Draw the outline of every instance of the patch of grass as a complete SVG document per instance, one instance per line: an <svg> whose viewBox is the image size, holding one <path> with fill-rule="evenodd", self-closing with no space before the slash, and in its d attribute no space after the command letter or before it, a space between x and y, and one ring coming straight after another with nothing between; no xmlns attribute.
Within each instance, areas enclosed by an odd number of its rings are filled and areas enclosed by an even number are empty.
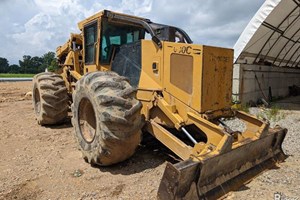
<svg viewBox="0 0 300 200"><path fill-rule="evenodd" d="M266 116L269 120L278 121L285 118L285 114L281 112L280 111L280 107L276 106L273 106L267 110L265 114L266 114Z"/></svg>
<svg viewBox="0 0 300 200"><path fill-rule="evenodd" d="M260 119L267 119L269 121L276 122L285 118L286 117L286 113L282 112L280 107L279 107L275 105L276 106L272 106L269 108L264 108L256 114L256 117Z"/></svg>
<svg viewBox="0 0 300 200"><path fill-rule="evenodd" d="M250 106L247 104L245 105L241 105L241 106L240 110L246 112L247 113L251 112L249 110Z"/></svg>
<svg viewBox="0 0 300 200"><path fill-rule="evenodd" d="M0 76L0 78L31 78L36 74L13 74L5 73L1 73Z"/></svg>
<svg viewBox="0 0 300 200"><path fill-rule="evenodd" d="M256 116L257 118L263 120L261 119L265 119L265 117L263 113L260 112L256 114Z"/></svg>
<svg viewBox="0 0 300 200"><path fill-rule="evenodd" d="M279 107L275 106L273 106L267 110L266 113L267 118L271 120L273 119L274 121L276 119L278 114L279 114Z"/></svg>

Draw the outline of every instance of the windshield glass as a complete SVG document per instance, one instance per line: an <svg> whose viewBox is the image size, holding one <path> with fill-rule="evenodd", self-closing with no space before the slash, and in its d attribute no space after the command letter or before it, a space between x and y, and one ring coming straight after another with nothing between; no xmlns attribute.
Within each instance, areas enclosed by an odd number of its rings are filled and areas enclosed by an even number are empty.
<svg viewBox="0 0 300 200"><path fill-rule="evenodd" d="M131 43L144 39L145 33L145 31L141 28L133 26L128 25L116 24L108 23L107 21L103 21L102 26L101 47L101 51L100 62L106 64L108 64L110 61L115 48L121 45Z"/></svg>

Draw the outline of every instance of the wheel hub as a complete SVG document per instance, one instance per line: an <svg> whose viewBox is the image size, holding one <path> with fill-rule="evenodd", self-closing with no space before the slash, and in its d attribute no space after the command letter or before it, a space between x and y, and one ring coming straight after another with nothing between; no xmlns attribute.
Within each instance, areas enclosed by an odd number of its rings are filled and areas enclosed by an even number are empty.
<svg viewBox="0 0 300 200"><path fill-rule="evenodd" d="M39 114L41 109L40 96L40 94L38 88L36 88L34 92L34 105L36 114Z"/></svg>
<svg viewBox="0 0 300 200"><path fill-rule="evenodd" d="M80 132L84 140L88 143L90 143L94 141L96 133L96 119L94 109L89 99L85 98L83 99L82 99L79 105L78 116L80 117L78 117L80 128Z"/></svg>

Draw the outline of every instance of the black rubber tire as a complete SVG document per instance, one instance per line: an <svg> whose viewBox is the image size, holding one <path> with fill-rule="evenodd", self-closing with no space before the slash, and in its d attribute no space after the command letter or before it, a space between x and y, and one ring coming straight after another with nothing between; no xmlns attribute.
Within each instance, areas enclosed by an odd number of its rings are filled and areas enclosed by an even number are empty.
<svg viewBox="0 0 300 200"><path fill-rule="evenodd" d="M32 93L33 105L37 122L41 125L52 125L61 123L65 120L68 115L68 107L69 109L68 102L69 98L68 95L64 80L60 75L49 72L43 72L45 73L40 73L34 76L33 81L33 91Z"/></svg>
<svg viewBox="0 0 300 200"><path fill-rule="evenodd" d="M75 129L75 135L78 141L83 157L88 163L103 166L114 164L125 160L133 155L141 140L141 132L142 120L140 112L143 105L135 98L136 94L136 89L130 86L126 78L119 75L113 72L98 72L100 71L87 74L80 79L76 84L76 88L73 94L73 98L72 111L73 115L72 122Z"/></svg>

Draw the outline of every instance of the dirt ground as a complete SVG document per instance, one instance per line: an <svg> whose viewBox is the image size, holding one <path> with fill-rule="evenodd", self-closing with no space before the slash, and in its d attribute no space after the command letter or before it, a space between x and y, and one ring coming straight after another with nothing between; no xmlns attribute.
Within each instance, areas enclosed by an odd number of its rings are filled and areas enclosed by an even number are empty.
<svg viewBox="0 0 300 200"><path fill-rule="evenodd" d="M72 126L69 119L65 124L58 126L39 126L35 120L31 100L24 98L25 94L31 90L31 82L11 82L9 83L0 83L0 199L99 199L156 199L157 190L165 167L166 161L171 159L160 144L154 140L149 140L143 143L132 158L122 163L110 167L94 168L82 160L80 151L77 149ZM277 169L273 169L261 175L248 184L236 191L229 193L226 199L274 199L274 193L279 192L288 199L299 199L300 193L300 146L299 137L300 111L296 109L283 111L286 116L277 123L290 129L284 144L284 150L289 156L284 163L280 164Z"/></svg>

